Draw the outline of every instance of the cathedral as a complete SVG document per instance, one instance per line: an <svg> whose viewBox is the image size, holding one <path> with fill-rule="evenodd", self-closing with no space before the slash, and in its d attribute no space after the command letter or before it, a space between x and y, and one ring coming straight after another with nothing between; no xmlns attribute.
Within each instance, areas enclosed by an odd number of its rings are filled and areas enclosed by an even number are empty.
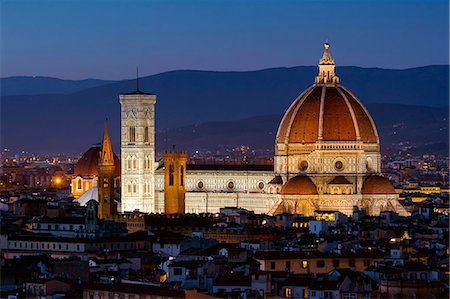
<svg viewBox="0 0 450 299"><path fill-rule="evenodd" d="M335 73L335 64L330 54L327 41L324 52L319 64L318 74L313 84L299 95L289 107L282 118L276 135L274 165L198 165L186 164L186 152L166 152L162 161L155 162L154 118L156 95L139 91L120 95L121 115L121 157L119 166L114 153L108 156L108 166L98 166L99 160L105 164L104 154L97 154L97 161L91 159L95 167L90 167L82 157L75 169L97 169L99 173L76 173L72 183L72 190L80 204L90 199L100 200L99 193L106 194L106 190L92 191L104 178L102 169L107 170L108 185L121 184L120 207L121 212L136 211L151 213L217 213L221 207L238 207L271 215L288 212L310 216L317 210L328 211L339 211L348 215L352 214L354 207L363 208L371 215L377 215L382 211L394 211L403 216L409 215L398 201L398 196L389 180L381 175L380 145L376 126L367 110L354 94L341 84L339 78ZM82 186L83 194L76 188L80 181L87 186L94 187L87 190ZM110 205L103 212L109 213ZM115 194L108 192L109 199ZM116 175L120 168L120 178Z"/></svg>

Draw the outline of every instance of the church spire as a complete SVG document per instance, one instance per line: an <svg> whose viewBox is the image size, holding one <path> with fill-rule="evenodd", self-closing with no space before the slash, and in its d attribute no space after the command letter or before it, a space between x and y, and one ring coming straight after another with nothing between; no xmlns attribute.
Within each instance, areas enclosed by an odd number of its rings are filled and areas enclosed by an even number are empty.
<svg viewBox="0 0 450 299"><path fill-rule="evenodd" d="M107 120L106 118L105 123L101 151L99 164L102 165L114 165L114 155L112 149L111 142L109 137L107 124Z"/></svg>
<svg viewBox="0 0 450 299"><path fill-rule="evenodd" d="M318 84L334 84L339 83L339 77L335 75L334 68L335 70L335 63L330 54L329 49L330 46L327 39L324 45L325 50L322 57L319 63L319 73L315 81Z"/></svg>

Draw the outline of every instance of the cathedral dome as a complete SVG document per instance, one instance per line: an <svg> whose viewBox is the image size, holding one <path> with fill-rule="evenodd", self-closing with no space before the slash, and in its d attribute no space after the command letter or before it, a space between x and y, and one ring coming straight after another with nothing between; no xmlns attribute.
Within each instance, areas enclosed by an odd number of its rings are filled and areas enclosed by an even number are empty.
<svg viewBox="0 0 450 299"><path fill-rule="evenodd" d="M79 175L83 177L94 176L98 176L98 166L99 158L101 147L100 145L94 145L86 151L74 166L74 175ZM114 154L115 175L120 177L120 161L118 157Z"/></svg>
<svg viewBox="0 0 450 299"><path fill-rule="evenodd" d="M378 143L378 137L376 128L370 115L366 109L358 99L347 89L339 83L339 79L334 73L334 63L328 51L328 43L326 43L324 56L321 60L319 66L319 74L316 79L316 83L305 91L294 101L285 114L279 126L276 140L276 144L302 143L314 143L320 141L359 141L365 143Z"/></svg>
<svg viewBox="0 0 450 299"><path fill-rule="evenodd" d="M367 178L364 183L363 186L362 190L362 194L396 194L395 190L393 186L388 179L380 176L375 175Z"/></svg>
<svg viewBox="0 0 450 299"><path fill-rule="evenodd" d="M303 175L299 175L290 179L283 185L281 189L280 194L287 195L314 195L318 194L317 189L315 185L309 177Z"/></svg>

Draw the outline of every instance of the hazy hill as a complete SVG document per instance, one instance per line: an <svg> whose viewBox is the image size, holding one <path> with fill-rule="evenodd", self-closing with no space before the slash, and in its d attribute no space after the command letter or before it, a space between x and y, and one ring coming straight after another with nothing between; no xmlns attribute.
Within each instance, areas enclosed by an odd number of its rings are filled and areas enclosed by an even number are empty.
<svg viewBox="0 0 450 299"><path fill-rule="evenodd" d="M220 120L227 121L243 119L261 115L282 115L297 95L312 83L317 71L317 67L296 67L292 68L279 68L248 72L173 71L139 79L142 90L157 93L156 116L156 129L173 128ZM23 149L38 152L54 149L54 152L80 152L100 140L105 115L110 119L111 135L114 143L119 143L119 94L135 90L136 80L124 80L85 89L69 94L55 94L60 82L55 82L54 89L47 89L48 94L3 96L1 100L1 142L2 146L18 150ZM435 107L448 107L448 66L429 66L403 70L393 70L351 67L338 67L337 71L342 83L356 94L364 104L382 103L415 105ZM382 117L375 117L380 131L389 130L394 123L401 123L399 110L391 111L383 107L380 111ZM244 132L241 126L228 123L223 130L228 133L220 138L221 142L228 143ZM420 124L423 117L428 117L422 108L415 107L410 121ZM381 123L385 114L393 113L385 124ZM206 143L217 144L209 137L202 137ZM33 90L30 86L23 86L24 90ZM435 136L434 132L428 132L424 135ZM424 127L413 129L421 133ZM267 142L265 137L261 136L260 142ZM272 125L276 130L277 123L272 120ZM442 112L448 113L448 108L443 108ZM270 137L268 142L273 142L274 137ZM257 127L264 127L261 122ZM435 128L430 124L430 130Z"/></svg>
<svg viewBox="0 0 450 299"><path fill-rule="evenodd" d="M93 79L77 80L65 80L49 77L16 76L10 77L0 78L0 93L2 96L15 95L26 95L49 94L70 94L81 90L115 82L113 81Z"/></svg>

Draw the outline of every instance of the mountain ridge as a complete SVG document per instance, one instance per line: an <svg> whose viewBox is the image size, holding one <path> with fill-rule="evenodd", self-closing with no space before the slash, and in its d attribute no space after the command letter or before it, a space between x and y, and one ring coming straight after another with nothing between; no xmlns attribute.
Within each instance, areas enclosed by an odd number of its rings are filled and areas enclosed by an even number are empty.
<svg viewBox="0 0 450 299"><path fill-rule="evenodd" d="M317 66L277 68L243 72L185 71L178 70L139 78L140 90L157 93L156 115L156 129L175 128L217 120L226 121L235 121L259 115L282 115L299 94L306 88L312 85L317 71ZM112 138L119 138L120 122L119 95L136 89L136 79L115 81L75 91L70 94L20 95L2 96L0 142L5 147L38 152L53 149L57 152L79 152L84 150L87 145L98 142L105 116L109 118L110 129ZM356 95L365 106L382 102L391 104L412 105L423 107L438 107L448 113L448 66L431 66L400 70L370 69L355 67L338 67L337 71L342 83ZM413 116L419 124L424 117L424 108L417 108ZM389 116L393 121L398 115ZM234 132L230 132L228 136L233 136ZM415 129L421 131L420 127Z"/></svg>

